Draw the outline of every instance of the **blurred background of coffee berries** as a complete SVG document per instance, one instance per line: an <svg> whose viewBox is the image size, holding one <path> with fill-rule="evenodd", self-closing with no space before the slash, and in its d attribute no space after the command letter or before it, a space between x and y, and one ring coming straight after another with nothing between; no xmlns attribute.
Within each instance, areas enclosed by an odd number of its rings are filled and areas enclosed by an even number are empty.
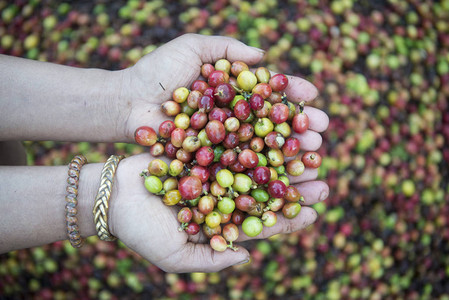
<svg viewBox="0 0 449 300"><path fill-rule="evenodd" d="M247 243L252 255L251 263L215 273L168 274L163 272L128 249L119 242L100 242L93 236L82 249L74 250L67 241L0 255L0 299L132 299L141 297L161 299L449 299L449 146L449 1L384 0L380 1L329 0L249 1L236 0L138 1L104 1L0 0L0 53L79 67L94 67L115 70L130 66L146 53L182 34L187 32L230 36L267 51L263 65L275 71L305 77L318 87L321 96L312 104L330 115L330 127L324 135L324 144L318 152L324 157L319 176L331 186L330 199L315 206L320 215L316 224L300 232ZM56 143L58 142L25 142L29 165L59 165L68 163L74 154L82 153L92 162L104 162L110 154L135 154L144 151L142 147L130 144Z"/></svg>

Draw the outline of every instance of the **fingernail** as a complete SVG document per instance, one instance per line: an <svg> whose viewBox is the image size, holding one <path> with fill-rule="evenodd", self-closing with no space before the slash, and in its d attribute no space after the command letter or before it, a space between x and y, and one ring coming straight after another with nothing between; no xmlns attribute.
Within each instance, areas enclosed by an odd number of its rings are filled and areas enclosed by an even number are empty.
<svg viewBox="0 0 449 300"><path fill-rule="evenodd" d="M262 54L265 54L266 51L262 49L255 47L250 46L250 48L251 48Z"/></svg>
<svg viewBox="0 0 449 300"><path fill-rule="evenodd" d="M328 198L328 192L326 191L322 191L320 195L320 201L323 201Z"/></svg>
<svg viewBox="0 0 449 300"><path fill-rule="evenodd" d="M234 265L242 265L247 263L251 260L248 258L246 258L246 259Z"/></svg>

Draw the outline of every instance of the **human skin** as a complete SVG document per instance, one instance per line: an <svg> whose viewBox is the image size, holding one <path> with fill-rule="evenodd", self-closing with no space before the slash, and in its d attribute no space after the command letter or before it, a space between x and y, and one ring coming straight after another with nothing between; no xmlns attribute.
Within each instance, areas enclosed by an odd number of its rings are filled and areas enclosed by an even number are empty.
<svg viewBox="0 0 449 300"><path fill-rule="evenodd" d="M231 61L241 60L252 66L262 60L263 52L230 38L187 34L168 43L142 58L132 67L118 71L76 68L0 55L1 70L0 75L0 141L40 140L108 142L134 142L133 135L136 128L142 125L148 125L156 128L166 118L160 111L160 103L170 99L173 91L180 86L188 86L199 77L201 65L225 58ZM211 249L202 233L193 236L177 231L176 208L165 206L158 197L147 192L139 175L152 158L148 153L129 157L120 162L114 182L109 211L109 224L111 232L129 247L162 269L170 272L217 271L235 264L246 262L249 258L249 252L241 246L238 251L227 250L219 253ZM64 211L64 201L67 172L66 166L1 166L0 174L0 253L46 244L66 238ZM81 171L78 201L78 220L82 237L96 235L92 212L95 197L99 184L102 164L86 164ZM325 182L317 181L317 170L307 169L301 176L290 178L291 183L298 187L309 205L323 200L328 197L329 189ZM327 128L329 120L325 112L307 106L305 110L310 118L310 128L305 134L295 135L301 142L302 150L317 150L321 145L322 139L320 133ZM303 228L313 223L318 215L311 207L303 207L299 215L291 220L279 216L277 225L265 229L257 238L265 238L274 234L292 232ZM298 77L289 76L289 84L285 92L292 102L311 101L317 97L317 90L312 84ZM237 242L250 239L242 233Z"/></svg>

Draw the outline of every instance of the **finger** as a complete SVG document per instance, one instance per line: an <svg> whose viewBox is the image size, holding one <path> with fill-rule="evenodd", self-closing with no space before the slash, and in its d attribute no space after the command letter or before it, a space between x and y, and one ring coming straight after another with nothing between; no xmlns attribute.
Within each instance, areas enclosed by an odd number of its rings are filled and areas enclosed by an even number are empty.
<svg viewBox="0 0 449 300"><path fill-rule="evenodd" d="M220 252L213 250L209 244L199 244L188 242L180 251L176 252L176 256L171 258L171 267L167 267L168 271L181 273L188 272L216 272L231 266L241 264L248 262L250 256L247 250L239 245L236 251L230 249Z"/></svg>
<svg viewBox="0 0 449 300"><path fill-rule="evenodd" d="M313 107L307 106L305 106L304 109L305 113L308 115L309 119L309 129L317 132L321 132L325 131L328 127L329 123L329 118L327 114L321 110Z"/></svg>
<svg viewBox="0 0 449 300"><path fill-rule="evenodd" d="M319 202L323 201L328 197L329 193L329 187L325 182L321 181L308 181L310 182L306 182L295 185L300 193L304 198L304 204L307 205L312 205Z"/></svg>
<svg viewBox="0 0 449 300"><path fill-rule="evenodd" d="M309 181L315 180L318 176L318 169L305 168L304 173L299 176L294 176L287 174L288 178L289 178L290 184L295 184L304 182Z"/></svg>
<svg viewBox="0 0 449 300"><path fill-rule="evenodd" d="M237 242L253 239L264 239L276 234L285 234L297 231L302 229L314 223L317 217L316 211L312 208L303 206L299 213L296 217L292 219L288 219L283 216L282 213L277 213L277 221L275 225L271 227L264 227L261 233L255 237L250 237L245 234L241 229L240 234Z"/></svg>
<svg viewBox="0 0 449 300"><path fill-rule="evenodd" d="M322 136L318 133L314 131L308 130L301 134L293 133L293 137L297 138L300 142L300 144L301 150L308 151L315 151L321 147L322 143Z"/></svg>
<svg viewBox="0 0 449 300"><path fill-rule="evenodd" d="M308 102L314 100L318 95L318 91L316 87L310 82L306 80L296 76L286 75L288 79L288 84L284 91L286 94L289 101L298 103L302 101Z"/></svg>
<svg viewBox="0 0 449 300"><path fill-rule="evenodd" d="M226 58L231 62L238 61L242 61L250 65L258 63L263 57L265 52L261 49L249 46L233 38L218 36L208 36L193 34L188 34L183 36L184 38L193 40L193 42L189 44L194 48L196 53L198 53L203 63L213 63L222 58Z"/></svg>

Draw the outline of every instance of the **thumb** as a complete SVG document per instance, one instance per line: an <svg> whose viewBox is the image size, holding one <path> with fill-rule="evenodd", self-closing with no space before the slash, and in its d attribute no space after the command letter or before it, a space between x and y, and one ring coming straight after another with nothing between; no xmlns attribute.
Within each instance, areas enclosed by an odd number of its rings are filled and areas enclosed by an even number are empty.
<svg viewBox="0 0 449 300"><path fill-rule="evenodd" d="M179 257L185 258L178 260L176 268L182 272L216 272L231 266L245 263L249 261L249 252L244 248L239 245L237 251L227 249L223 252L219 252L212 249L209 244L199 244L190 242L184 245L186 246L182 250L178 252Z"/></svg>
<svg viewBox="0 0 449 300"><path fill-rule="evenodd" d="M215 36L207 36L196 34L187 34L180 37L186 44L190 45L199 56L203 63L213 63L219 59L224 58L232 62L237 61L243 61L249 65L253 65L261 61L265 53L265 51L261 49L249 46L231 37Z"/></svg>

